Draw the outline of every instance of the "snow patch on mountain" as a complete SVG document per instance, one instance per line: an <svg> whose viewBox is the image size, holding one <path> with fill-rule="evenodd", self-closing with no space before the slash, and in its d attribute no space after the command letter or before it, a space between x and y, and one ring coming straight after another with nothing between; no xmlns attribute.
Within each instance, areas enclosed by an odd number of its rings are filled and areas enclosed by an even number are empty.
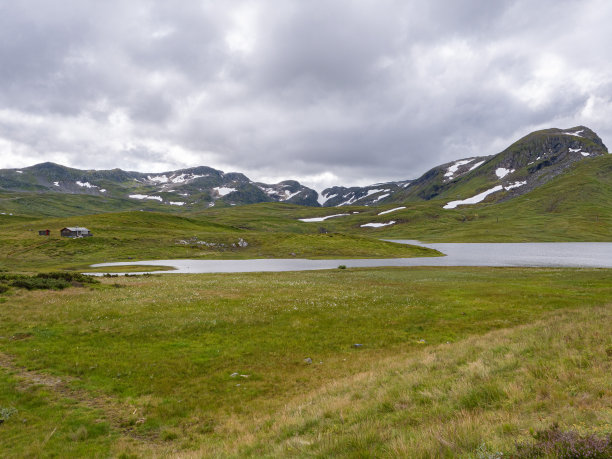
<svg viewBox="0 0 612 459"><path fill-rule="evenodd" d="M373 202L376 202L381 200L391 195L389 194L391 193L386 193L376 197Z"/></svg>
<svg viewBox="0 0 612 459"><path fill-rule="evenodd" d="M285 196L280 198L281 201L286 201L297 195L302 191L300 190L299 190L296 192L292 193L288 190L284 190Z"/></svg>
<svg viewBox="0 0 612 459"><path fill-rule="evenodd" d="M128 196L133 199L146 200L144 199L152 200L156 200L162 202L163 200L161 196L154 196L139 194L133 194Z"/></svg>
<svg viewBox="0 0 612 459"><path fill-rule="evenodd" d="M322 192L318 194L318 198L317 199L318 203L322 206L330 199L338 195L336 194L332 194L326 195Z"/></svg>
<svg viewBox="0 0 612 459"><path fill-rule="evenodd" d="M164 174L165 175L155 176L147 176L147 179L152 182L156 182L161 184L164 183L168 183L169 180L167 176Z"/></svg>
<svg viewBox="0 0 612 459"><path fill-rule="evenodd" d="M589 152L584 152L583 153L582 148L578 148L574 149L572 148L568 148L569 152L576 153L580 153L583 157L587 157L591 155L590 154Z"/></svg>
<svg viewBox="0 0 612 459"><path fill-rule="evenodd" d="M351 197L347 200L337 205L336 207L338 207L352 204L353 203L358 199L355 195L354 193L350 193Z"/></svg>
<svg viewBox="0 0 612 459"><path fill-rule="evenodd" d="M471 167L468 171L468 172L472 171L477 168L484 164L485 160L478 162L471 166Z"/></svg>
<svg viewBox="0 0 612 459"><path fill-rule="evenodd" d="M384 215L390 213L400 210L406 209L405 205L400 207L394 208L389 210L383 211L377 214L380 216L380 215Z"/></svg>
<svg viewBox="0 0 612 459"><path fill-rule="evenodd" d="M444 209L453 209L460 205L476 204L483 201L487 196L491 194L502 190L504 186L500 185L496 186L472 197L462 200L452 201L443 206Z"/></svg>
<svg viewBox="0 0 612 459"><path fill-rule="evenodd" d="M228 194L236 191L236 189L235 188L225 187L216 187L212 189L214 190L222 197L228 195Z"/></svg>
<svg viewBox="0 0 612 459"><path fill-rule="evenodd" d="M190 182L198 178L207 177L208 175L209 174L200 175L183 173L179 175L174 175L170 177L169 181L174 184Z"/></svg>
<svg viewBox="0 0 612 459"><path fill-rule="evenodd" d="M505 190L509 190L523 186L527 184L527 181L518 181L513 183L512 183L505 186L504 187Z"/></svg>
<svg viewBox="0 0 612 459"><path fill-rule="evenodd" d="M306 222L321 222L331 218L332 218L351 215L347 213L342 213L344 214L338 214L322 217L307 218L303 219L299 219L299 221Z"/></svg>
<svg viewBox="0 0 612 459"><path fill-rule="evenodd" d="M450 166L448 167L447 171L444 175L447 179L451 179L457 171L461 165L462 166L468 164L474 160L474 158L471 159L461 160L455 162Z"/></svg>
<svg viewBox="0 0 612 459"><path fill-rule="evenodd" d="M94 188L98 188L97 186L93 185L88 182L75 181L76 185L81 186L79 187Z"/></svg>
<svg viewBox="0 0 612 459"><path fill-rule="evenodd" d="M563 134L568 135L570 135L580 137L584 137L581 135L584 131L584 129L581 130L573 132L568 132L570 131L563 132Z"/></svg>
<svg viewBox="0 0 612 459"><path fill-rule="evenodd" d="M495 169L495 175L496 173L497 177L501 179L502 178L511 173L513 173L516 171L513 169L507 169L502 167Z"/></svg>
<svg viewBox="0 0 612 459"><path fill-rule="evenodd" d="M360 227L371 227L375 228L387 226L392 225L396 223L396 221L389 221L391 222L383 223L368 223L360 225Z"/></svg>

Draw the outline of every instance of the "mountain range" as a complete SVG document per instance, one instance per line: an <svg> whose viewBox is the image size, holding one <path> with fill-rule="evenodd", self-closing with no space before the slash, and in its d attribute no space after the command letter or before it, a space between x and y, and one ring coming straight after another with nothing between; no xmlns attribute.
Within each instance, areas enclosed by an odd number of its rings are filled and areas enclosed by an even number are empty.
<svg viewBox="0 0 612 459"><path fill-rule="evenodd" d="M35 195L42 203L59 194L76 197L73 206L87 208L102 203L105 209L124 210L143 208L154 210L165 209L199 210L217 206L229 206L268 202L280 202L309 206L339 207L349 205L372 206L395 203L441 199L446 209L486 201L504 201L525 194L564 173L575 163L608 154L608 150L596 133L583 125L567 129L548 129L534 132L522 138L503 151L495 155L464 158L434 167L418 178L359 187L334 186L326 189L320 194L294 180L289 180L274 184L254 182L243 174L235 172L227 173L205 166L158 173L131 172L119 169L107 170L80 170L48 162L24 168L0 170L0 210L11 210L1 204L10 199L31 207L33 211L45 213L42 207L28 201ZM70 207L72 203L64 201L65 206Z"/></svg>

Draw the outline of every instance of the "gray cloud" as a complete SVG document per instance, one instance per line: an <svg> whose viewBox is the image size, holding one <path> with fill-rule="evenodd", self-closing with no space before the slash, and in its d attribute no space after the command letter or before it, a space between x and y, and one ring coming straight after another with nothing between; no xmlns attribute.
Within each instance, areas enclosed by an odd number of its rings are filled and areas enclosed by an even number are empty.
<svg viewBox="0 0 612 459"><path fill-rule="evenodd" d="M151 171L198 165L241 171L255 179L297 178L318 187L334 184L359 184L416 177L434 165L461 157L496 153L532 129L588 124L606 141L612 134L607 121L612 113L612 53L600 45L612 41L608 25L612 7L606 0L506 1L466 0L454 3L440 0L285 1L255 0L169 2L155 1L28 1L0 3L0 167L18 167L49 160L84 168L121 168Z"/></svg>

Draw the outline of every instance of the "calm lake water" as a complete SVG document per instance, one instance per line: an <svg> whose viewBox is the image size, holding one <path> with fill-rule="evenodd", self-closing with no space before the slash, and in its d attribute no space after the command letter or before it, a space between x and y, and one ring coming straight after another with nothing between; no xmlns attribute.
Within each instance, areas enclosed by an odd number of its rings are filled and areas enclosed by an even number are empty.
<svg viewBox="0 0 612 459"><path fill-rule="evenodd" d="M141 265L158 266L169 266L175 269L165 273L222 273L292 271L332 269L342 265L349 267L374 267L431 266L478 266L501 267L569 267L612 268L612 243L589 242L563 243L424 243L411 240L393 240L393 242L420 245L436 249L447 256L439 257L380 259L340 259L330 260L284 259L220 260L154 260L130 262L103 263L92 265L92 267L135 266Z"/></svg>

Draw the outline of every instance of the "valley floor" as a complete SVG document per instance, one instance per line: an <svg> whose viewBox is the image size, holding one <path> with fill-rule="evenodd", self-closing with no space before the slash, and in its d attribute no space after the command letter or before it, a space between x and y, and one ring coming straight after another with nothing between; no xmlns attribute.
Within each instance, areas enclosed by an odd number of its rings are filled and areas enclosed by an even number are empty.
<svg viewBox="0 0 612 459"><path fill-rule="evenodd" d="M49 292L12 289L0 297L0 448L7 457L84 456L182 456L325 456L496 457L496 452L516 453L518 444L532 444L534 432L558 424L560 429L601 436L612 434L612 302L612 271L599 269L440 268L382 268L280 273L168 275L103 279L103 284Z"/></svg>

